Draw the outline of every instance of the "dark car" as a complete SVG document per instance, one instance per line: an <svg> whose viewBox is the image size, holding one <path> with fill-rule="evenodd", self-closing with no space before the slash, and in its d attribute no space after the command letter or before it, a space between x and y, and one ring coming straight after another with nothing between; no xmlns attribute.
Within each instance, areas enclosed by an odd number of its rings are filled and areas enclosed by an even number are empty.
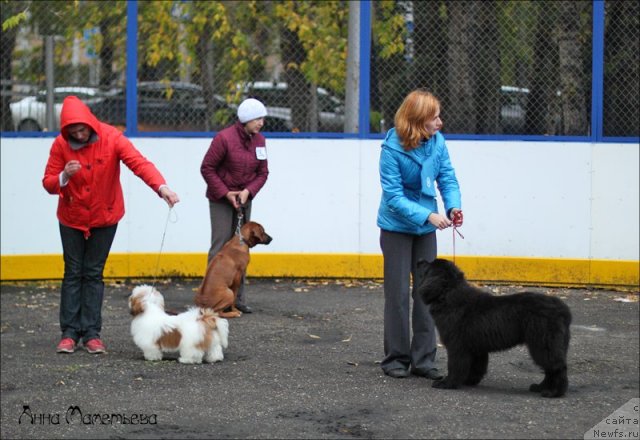
<svg viewBox="0 0 640 440"><path fill-rule="evenodd" d="M288 88L287 83L283 82L258 81L247 84L244 88L244 96L256 98L265 104L267 108L268 116L265 122L265 131L299 131L297 128L294 130L291 115L291 108L289 103ZM327 90L321 87L317 87L318 109L318 127L319 131L331 132L344 132L344 105L341 100L333 95ZM283 128L287 127L287 130L278 130L270 128L269 117L272 121L271 126L279 125Z"/></svg>
<svg viewBox="0 0 640 440"><path fill-rule="evenodd" d="M137 109L138 131L217 131L232 123L236 120L236 111L237 105L227 103L222 96L215 95L212 108L207 108L202 87L195 84L180 82L139 82L137 93ZM90 105L92 112L102 121L124 129L126 124L126 91L122 88L112 90L98 101ZM265 126L263 131L291 131L290 121L277 115L269 115L265 120Z"/></svg>
<svg viewBox="0 0 640 440"><path fill-rule="evenodd" d="M227 107L226 102L220 97L215 97L214 109L208 109L204 99L202 88L195 84L179 82L140 82L137 88L137 108L138 130L143 131L207 131L212 129L209 118L217 109ZM90 106L91 110L101 121L124 128L126 124L126 90L121 88L114 90L98 102Z"/></svg>

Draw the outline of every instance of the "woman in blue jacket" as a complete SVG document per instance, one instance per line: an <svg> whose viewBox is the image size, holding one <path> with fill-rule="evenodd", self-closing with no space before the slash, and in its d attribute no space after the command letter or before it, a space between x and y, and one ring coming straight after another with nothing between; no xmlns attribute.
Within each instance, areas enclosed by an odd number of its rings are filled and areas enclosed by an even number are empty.
<svg viewBox="0 0 640 440"><path fill-rule="evenodd" d="M395 127L389 130L383 143L380 160L380 174L382 194L377 223L381 230L380 242L384 260L384 291L385 297L384 320L384 359L381 364L384 373L395 378L407 377L410 373L436 380L442 378L435 366L436 344L435 326L427 305L410 290L410 276L415 276L417 262L422 259L433 261L437 255L436 229L441 230L452 226L452 220L461 207L461 195L454 169L451 163L443 135L439 131L442 126L439 100L430 93L420 89L411 92L404 100L395 116ZM436 194L436 183L444 204L447 216L438 213ZM410 291L413 298L412 328L413 339L409 325Z"/></svg>

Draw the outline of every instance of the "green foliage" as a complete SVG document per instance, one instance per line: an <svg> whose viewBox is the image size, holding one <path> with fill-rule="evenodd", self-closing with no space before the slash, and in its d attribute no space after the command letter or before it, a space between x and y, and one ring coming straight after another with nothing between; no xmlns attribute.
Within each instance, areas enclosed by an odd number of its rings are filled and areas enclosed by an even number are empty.
<svg viewBox="0 0 640 440"><path fill-rule="evenodd" d="M25 22L28 18L27 11L23 11L10 17L3 21L2 26L2 31L4 32L12 29L20 25L20 23Z"/></svg>
<svg viewBox="0 0 640 440"><path fill-rule="evenodd" d="M331 89L340 94L344 94L346 71L348 20L348 10L342 1L287 1L277 3L275 9L275 17L283 22L285 27L296 34L305 52L305 58L300 64L292 64L288 66L303 73L308 82Z"/></svg>
<svg viewBox="0 0 640 440"><path fill-rule="evenodd" d="M401 12L397 10L395 1L387 1L376 2L377 14L379 18L375 24L376 32L372 33L374 41L380 48L379 56L383 59L388 59L395 55L402 54L405 49L406 28L404 18Z"/></svg>

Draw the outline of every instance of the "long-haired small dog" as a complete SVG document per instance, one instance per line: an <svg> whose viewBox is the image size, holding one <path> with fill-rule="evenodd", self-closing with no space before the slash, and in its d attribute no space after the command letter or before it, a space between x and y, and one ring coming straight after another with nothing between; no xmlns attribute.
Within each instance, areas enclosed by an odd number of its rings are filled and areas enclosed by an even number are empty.
<svg viewBox="0 0 640 440"><path fill-rule="evenodd" d="M145 359L150 361L161 360L164 352L179 352L179 362L190 364L206 362L215 362L223 360L223 348L227 348L228 342L228 321L220 317L211 309L193 307L182 313L175 315L168 315L164 309L164 299L161 293L153 287L148 285L141 285L134 288L129 298L129 308L133 319L131 323L131 333L134 342L143 352Z"/></svg>

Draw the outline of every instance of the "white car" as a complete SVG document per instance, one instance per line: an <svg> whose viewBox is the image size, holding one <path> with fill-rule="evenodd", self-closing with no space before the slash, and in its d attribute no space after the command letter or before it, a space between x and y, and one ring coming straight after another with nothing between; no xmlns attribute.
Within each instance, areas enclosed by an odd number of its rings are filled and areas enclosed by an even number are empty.
<svg viewBox="0 0 640 440"><path fill-rule="evenodd" d="M19 101L10 104L10 108L13 122L16 131L59 131L60 127L60 115L63 99L67 96L74 95L81 99L84 103L89 103L100 97L100 89L89 87L54 87L54 127L47 127L46 118L46 106L47 94L46 90L42 90L35 96L28 96Z"/></svg>

